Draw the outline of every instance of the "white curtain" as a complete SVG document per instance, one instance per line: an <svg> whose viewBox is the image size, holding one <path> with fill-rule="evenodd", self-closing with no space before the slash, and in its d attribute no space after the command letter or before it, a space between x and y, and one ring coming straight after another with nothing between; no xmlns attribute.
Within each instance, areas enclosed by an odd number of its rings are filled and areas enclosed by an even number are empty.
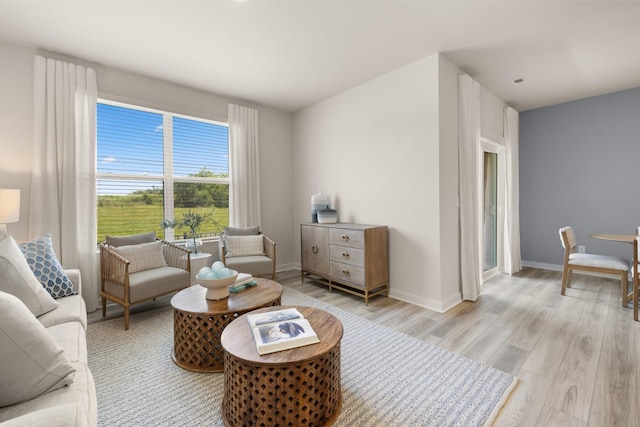
<svg viewBox="0 0 640 427"><path fill-rule="evenodd" d="M517 111L510 107L504 108L504 127L506 168L505 199L504 203L505 207L504 242L504 271L509 274L514 274L520 271L522 267L521 261L519 224L519 115Z"/></svg>
<svg viewBox="0 0 640 427"><path fill-rule="evenodd" d="M482 184L479 180L480 163L481 159L479 151L481 132L480 109L480 85L468 75L460 75L459 80L459 182L460 212L460 239L462 299L474 301L478 298L481 290L482 277L481 254L481 237L482 227L480 219L479 188Z"/></svg>
<svg viewBox="0 0 640 427"><path fill-rule="evenodd" d="M241 227L261 225L260 196L258 124L258 110L231 104L228 108L229 133L230 173L229 211L229 225Z"/></svg>
<svg viewBox="0 0 640 427"><path fill-rule="evenodd" d="M29 222L29 238L35 238L47 233L51 234L56 254L65 268L79 268L82 275L82 292L88 311L94 311L98 306L99 291L96 246L96 191L95 172L97 83L94 70L77 65L36 56L34 66L34 137L32 179Z"/></svg>

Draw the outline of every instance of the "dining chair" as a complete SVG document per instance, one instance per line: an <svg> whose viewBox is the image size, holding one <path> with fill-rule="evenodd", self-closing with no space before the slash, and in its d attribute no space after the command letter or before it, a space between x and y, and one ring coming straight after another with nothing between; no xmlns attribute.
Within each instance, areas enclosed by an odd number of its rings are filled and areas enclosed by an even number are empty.
<svg viewBox="0 0 640 427"><path fill-rule="evenodd" d="M622 303L625 307L627 302L629 263L626 259L619 257L601 255L577 252L577 242L573 228L568 226L559 229L560 238L565 251L561 294L566 295L566 288L571 287L572 273L574 270L606 274L619 275L621 282Z"/></svg>

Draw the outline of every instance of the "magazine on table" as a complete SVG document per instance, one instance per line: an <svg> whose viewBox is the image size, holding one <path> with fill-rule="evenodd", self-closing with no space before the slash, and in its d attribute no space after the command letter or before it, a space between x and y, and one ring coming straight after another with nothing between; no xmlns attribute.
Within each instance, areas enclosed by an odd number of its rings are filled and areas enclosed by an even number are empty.
<svg viewBox="0 0 640 427"><path fill-rule="evenodd" d="M246 315L253 335L259 355L262 355L312 344L320 342L317 335L311 326L308 320L295 308Z"/></svg>

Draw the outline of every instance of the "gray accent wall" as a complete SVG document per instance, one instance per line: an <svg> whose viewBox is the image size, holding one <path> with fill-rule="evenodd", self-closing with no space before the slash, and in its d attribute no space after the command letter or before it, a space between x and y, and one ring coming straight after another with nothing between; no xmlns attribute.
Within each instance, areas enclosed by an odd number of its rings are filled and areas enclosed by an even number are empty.
<svg viewBox="0 0 640 427"><path fill-rule="evenodd" d="M632 255L630 244L602 241L590 237L589 233L632 233L640 224L640 88L628 90L520 113L520 202L521 252L524 265L548 264L563 265L563 251L558 233L560 227L569 225L574 228L579 245L585 245L587 252L621 256L630 260Z"/></svg>

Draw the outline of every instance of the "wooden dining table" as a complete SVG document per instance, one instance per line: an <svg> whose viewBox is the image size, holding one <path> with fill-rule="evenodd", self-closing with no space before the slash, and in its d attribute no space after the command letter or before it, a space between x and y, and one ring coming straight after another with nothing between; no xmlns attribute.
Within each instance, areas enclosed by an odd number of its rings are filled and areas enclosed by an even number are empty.
<svg viewBox="0 0 640 427"><path fill-rule="evenodd" d="M638 305L639 292L635 292L638 288L638 239L640 235L636 234L618 234L598 233L594 233L589 235L597 239L628 243L633 245L632 277L632 292L627 295L627 301L629 301L631 297L633 298L634 316L634 320L638 321L638 311L636 308Z"/></svg>

